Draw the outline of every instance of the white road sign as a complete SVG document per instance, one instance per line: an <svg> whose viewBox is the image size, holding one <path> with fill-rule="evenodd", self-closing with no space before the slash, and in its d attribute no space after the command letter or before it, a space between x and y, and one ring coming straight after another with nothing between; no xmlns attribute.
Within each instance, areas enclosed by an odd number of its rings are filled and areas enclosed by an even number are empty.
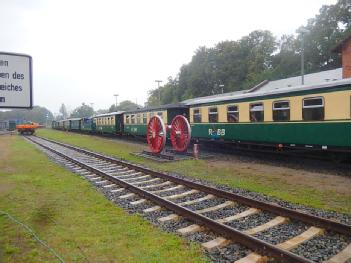
<svg viewBox="0 0 351 263"><path fill-rule="evenodd" d="M32 59L29 55L10 53L0 52L0 108L33 108L32 89Z"/></svg>

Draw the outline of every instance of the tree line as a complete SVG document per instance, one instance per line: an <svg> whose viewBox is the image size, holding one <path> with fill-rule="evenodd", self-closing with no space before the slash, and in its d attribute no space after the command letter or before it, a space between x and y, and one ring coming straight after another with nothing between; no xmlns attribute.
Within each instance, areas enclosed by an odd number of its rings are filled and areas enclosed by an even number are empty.
<svg viewBox="0 0 351 263"><path fill-rule="evenodd" d="M167 83L159 88L149 91L147 105L152 106L178 102L185 99L245 89L252 87L264 80L274 80L299 75L301 65L300 58L302 37L304 37L305 63L305 72L310 73L337 68L341 65L340 55L332 52L332 48L347 35L350 33L351 15L351 0L340 0L334 5L324 5L316 16L308 20L307 25L296 30L297 35L284 35L279 39L275 38L269 30L256 30L236 41L223 41L218 43L213 47L199 47L195 52L190 63L182 65L179 72L175 78L169 77Z"/></svg>
<svg viewBox="0 0 351 263"><path fill-rule="evenodd" d="M58 115L54 116L52 112L45 107L35 106L31 110L27 109L17 109L6 111L0 111L0 121L11 120L16 120L20 122L25 122L30 121L42 124L43 125L50 125L52 120L62 120L68 118L77 118L90 117L99 114L118 111L128 111L137 109L143 107L126 99L120 103L116 108L115 104L111 105L108 109L101 109L96 111L90 106L84 103L77 107L70 113L68 111L64 103L61 104Z"/></svg>
<svg viewBox="0 0 351 263"><path fill-rule="evenodd" d="M0 112L0 120L17 120L21 122L31 121L45 125L46 123L50 123L54 118L53 114L47 109L45 107L35 106L31 110L25 109L17 109L8 111L4 111Z"/></svg>
<svg viewBox="0 0 351 263"><path fill-rule="evenodd" d="M64 103L62 103L59 110L60 114L54 119L59 120L60 120L68 118L77 118L90 117L95 115L113 112L122 111L129 111L137 109L143 107L129 100L126 100L121 102L118 106L114 104L113 104L107 109L100 109L96 111L94 111L93 107L90 106L84 103L83 103L72 111L73 112L69 113Z"/></svg>

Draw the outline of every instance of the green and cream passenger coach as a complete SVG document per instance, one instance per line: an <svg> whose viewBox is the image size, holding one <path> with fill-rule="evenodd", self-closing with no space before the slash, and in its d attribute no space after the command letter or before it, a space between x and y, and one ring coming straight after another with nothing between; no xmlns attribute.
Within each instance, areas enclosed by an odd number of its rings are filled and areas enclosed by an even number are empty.
<svg viewBox="0 0 351 263"><path fill-rule="evenodd" d="M97 115L92 117L93 121L91 125L94 127L96 133L105 134L122 134L123 132L123 115L124 111L117 111L119 112L114 112L103 114Z"/></svg>
<svg viewBox="0 0 351 263"><path fill-rule="evenodd" d="M242 144L248 144L267 145L277 147L300 147L314 149L337 151L351 151L351 78L342 79L341 68L317 73L305 75L305 85L300 85L301 77L296 77L269 82L265 81L250 90L246 90L187 100L182 102L190 107L190 121L192 133L192 139L198 139L230 141Z"/></svg>

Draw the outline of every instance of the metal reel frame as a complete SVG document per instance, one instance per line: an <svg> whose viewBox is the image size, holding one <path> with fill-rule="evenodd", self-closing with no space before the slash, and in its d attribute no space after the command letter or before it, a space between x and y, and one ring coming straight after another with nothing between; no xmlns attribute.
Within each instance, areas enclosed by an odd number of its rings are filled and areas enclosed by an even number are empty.
<svg viewBox="0 0 351 263"><path fill-rule="evenodd" d="M186 151L190 142L191 138L191 128L188 120L182 115L177 115L177 116L173 118L171 125L170 134L170 138L173 148L178 152L182 152Z"/></svg>
<svg viewBox="0 0 351 263"><path fill-rule="evenodd" d="M159 153L164 149L166 141L166 128L164 123L160 116L157 115L152 117L149 121L147 128L147 141L151 152L155 153Z"/></svg>

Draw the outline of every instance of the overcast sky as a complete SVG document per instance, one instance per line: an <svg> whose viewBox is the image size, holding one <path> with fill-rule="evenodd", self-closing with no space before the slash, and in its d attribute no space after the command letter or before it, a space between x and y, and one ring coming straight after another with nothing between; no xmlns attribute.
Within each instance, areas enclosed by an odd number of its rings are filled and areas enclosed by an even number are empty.
<svg viewBox="0 0 351 263"><path fill-rule="evenodd" d="M94 109L107 108L116 101L112 94L119 94L118 100L131 100L143 104L147 97L147 91L156 87L155 79L166 81L169 76L176 76L182 64L189 62L196 49L200 46L212 46L223 40L236 40L256 29L271 30L275 36L294 33L299 26L306 25L307 19L314 17L322 5L336 4L336 0L264 0L237 1L231 0L160 0L98 1L76 0L0 0L0 51L24 53L33 56L34 86L34 104L46 107L56 114L63 102L71 110L82 103L94 103Z"/></svg>

